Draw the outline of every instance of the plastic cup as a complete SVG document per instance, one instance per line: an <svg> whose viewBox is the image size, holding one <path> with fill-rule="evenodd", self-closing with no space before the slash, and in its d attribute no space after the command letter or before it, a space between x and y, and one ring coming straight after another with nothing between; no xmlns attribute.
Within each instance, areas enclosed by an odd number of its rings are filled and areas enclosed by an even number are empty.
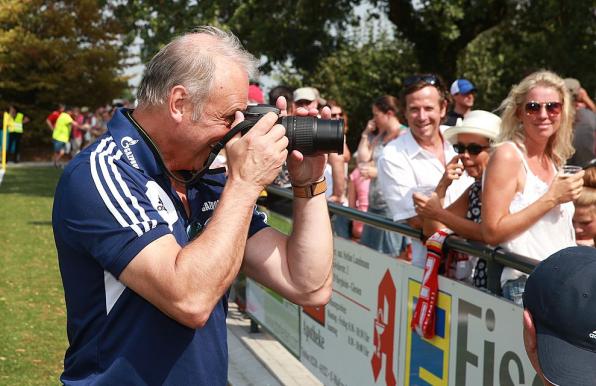
<svg viewBox="0 0 596 386"><path fill-rule="evenodd" d="M423 195L427 197L430 197L433 192L435 191L435 187L433 186L421 185L423 186L417 186L413 188L413 192L415 192Z"/></svg>
<svg viewBox="0 0 596 386"><path fill-rule="evenodd" d="M582 167L581 166L573 165L564 165L561 169L560 175L563 177L568 177L581 171Z"/></svg>

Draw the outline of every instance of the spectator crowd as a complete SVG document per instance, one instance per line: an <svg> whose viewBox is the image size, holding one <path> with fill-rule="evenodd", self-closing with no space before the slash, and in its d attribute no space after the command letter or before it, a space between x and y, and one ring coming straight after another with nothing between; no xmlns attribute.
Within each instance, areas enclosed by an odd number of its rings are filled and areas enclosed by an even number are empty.
<svg viewBox="0 0 596 386"><path fill-rule="evenodd" d="M441 230L540 260L561 249L578 244L593 246L596 233L596 165L595 154L596 106L577 79L563 79L550 71L539 71L529 75L512 88L506 99L492 112L474 109L475 96L479 91L469 79L456 79L448 87L438 75L418 74L405 78L400 96L382 95L371 102L371 118L360 132L360 140L354 154L345 144L343 154L329 154L325 174L329 187L326 193L328 201L392 219L420 229L426 239ZM104 133L115 109L123 105L95 108L59 105L45 119L52 138L54 167L61 167ZM352 239L375 250L409 261L424 269L428 253L424 240L413 239L333 214L334 231L339 236ZM315 87L292 88L281 85L270 89L268 103L274 105L280 95L286 98L289 115L298 108L317 109L327 106L331 109L331 119L342 119L348 132L348 114L339 102L325 99ZM486 289L486 260L459 253L451 253L443 259L442 273ZM11 105L4 114L3 123L10 160L17 163L20 158L20 141L27 116ZM527 275L506 267L501 277L502 295L520 305ZM291 200L271 196L266 199L271 209L287 216L291 214ZM258 83L252 81L248 94L249 104L265 103L265 97ZM286 188L291 187L285 165L273 184ZM212 166L225 166L226 158L223 150Z"/></svg>
<svg viewBox="0 0 596 386"><path fill-rule="evenodd" d="M67 156L71 158L75 156L82 150L91 144L107 130L107 123L111 118L116 108L124 106L123 104L119 103L112 106L100 106L93 112L87 107L67 106L63 104L59 104L55 110L49 114L45 122L52 133L53 155L53 163L55 167L63 167L63 157Z"/></svg>
<svg viewBox="0 0 596 386"><path fill-rule="evenodd" d="M539 261L562 249L580 244L593 246L596 233L595 213L596 169L594 132L596 128L596 107L577 79L564 79L552 72L542 70L529 75L513 86L507 98L492 111L474 110L475 96L479 91L469 79L455 79L449 88L438 75L418 73L403 80L403 88L399 96L383 95L371 102L371 117L361 132L361 137L354 155L345 147L343 155L330 154L325 178L331 182L327 194L329 201L390 218L420 229L426 239L438 232L445 232L530 257ZM336 214L333 222L336 235L354 240L375 250L409 261L424 269L430 254L423 240L413 239L357 221L350 221ZM487 288L487 261L462 253L451 252L441 260L441 273L483 289ZM311 87L291 88L279 86L271 90L270 103L283 94L291 107L321 108L328 105L332 110L332 119L345 119L347 132L347 113L337 102L325 100L317 89ZM505 267L500 280L502 296L521 305L527 274ZM279 200L271 199L272 208L286 214L292 211L289 202L278 208ZM274 183L283 187L289 186L282 173Z"/></svg>

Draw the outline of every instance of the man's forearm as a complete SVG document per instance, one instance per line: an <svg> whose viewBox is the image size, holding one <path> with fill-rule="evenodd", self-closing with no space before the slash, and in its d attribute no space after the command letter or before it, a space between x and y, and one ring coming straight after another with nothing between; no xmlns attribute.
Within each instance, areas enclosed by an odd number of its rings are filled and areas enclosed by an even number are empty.
<svg viewBox="0 0 596 386"><path fill-rule="evenodd" d="M229 287L238 273L243 259L249 225L252 218L252 210L256 200L240 193L231 187L226 186L215 211L204 231L199 237L180 250L176 259L177 270L185 280L183 288L190 291L196 295L195 301L213 305L217 302Z"/></svg>
<svg viewBox="0 0 596 386"><path fill-rule="evenodd" d="M323 287L331 273L333 253L333 236L325 196L321 194L310 199L300 198L295 198L293 211L294 215L293 222L293 229L287 244L287 258L291 279L294 285L306 293L315 291Z"/></svg>

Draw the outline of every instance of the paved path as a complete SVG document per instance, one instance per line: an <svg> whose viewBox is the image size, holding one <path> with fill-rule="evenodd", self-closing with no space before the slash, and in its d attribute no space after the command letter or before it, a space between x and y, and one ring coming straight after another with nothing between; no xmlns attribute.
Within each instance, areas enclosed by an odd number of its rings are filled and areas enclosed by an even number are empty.
<svg viewBox="0 0 596 386"><path fill-rule="evenodd" d="M274 338L262 330L258 333L249 333L250 320L238 311L235 303L230 303L227 322L228 332L229 364L228 381L231 386L243 386L247 385L264 386L288 385L293 386L322 386L321 382L316 379L298 360Z"/></svg>

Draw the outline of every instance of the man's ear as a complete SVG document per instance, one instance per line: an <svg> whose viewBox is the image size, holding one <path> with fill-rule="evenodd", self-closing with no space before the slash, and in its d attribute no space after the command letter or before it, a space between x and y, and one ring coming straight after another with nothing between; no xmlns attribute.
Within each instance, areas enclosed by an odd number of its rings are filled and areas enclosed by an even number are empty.
<svg viewBox="0 0 596 386"><path fill-rule="evenodd" d="M532 317L530 313L527 309L524 309L523 316L524 337L525 339L527 334L528 341L531 345L531 347L535 348L536 346L536 332Z"/></svg>
<svg viewBox="0 0 596 386"><path fill-rule="evenodd" d="M175 122L180 123L182 120L185 113L189 114L190 112L187 108L186 102L188 98L188 94L184 86L180 85L175 85L171 90L168 101L168 108L170 116Z"/></svg>

